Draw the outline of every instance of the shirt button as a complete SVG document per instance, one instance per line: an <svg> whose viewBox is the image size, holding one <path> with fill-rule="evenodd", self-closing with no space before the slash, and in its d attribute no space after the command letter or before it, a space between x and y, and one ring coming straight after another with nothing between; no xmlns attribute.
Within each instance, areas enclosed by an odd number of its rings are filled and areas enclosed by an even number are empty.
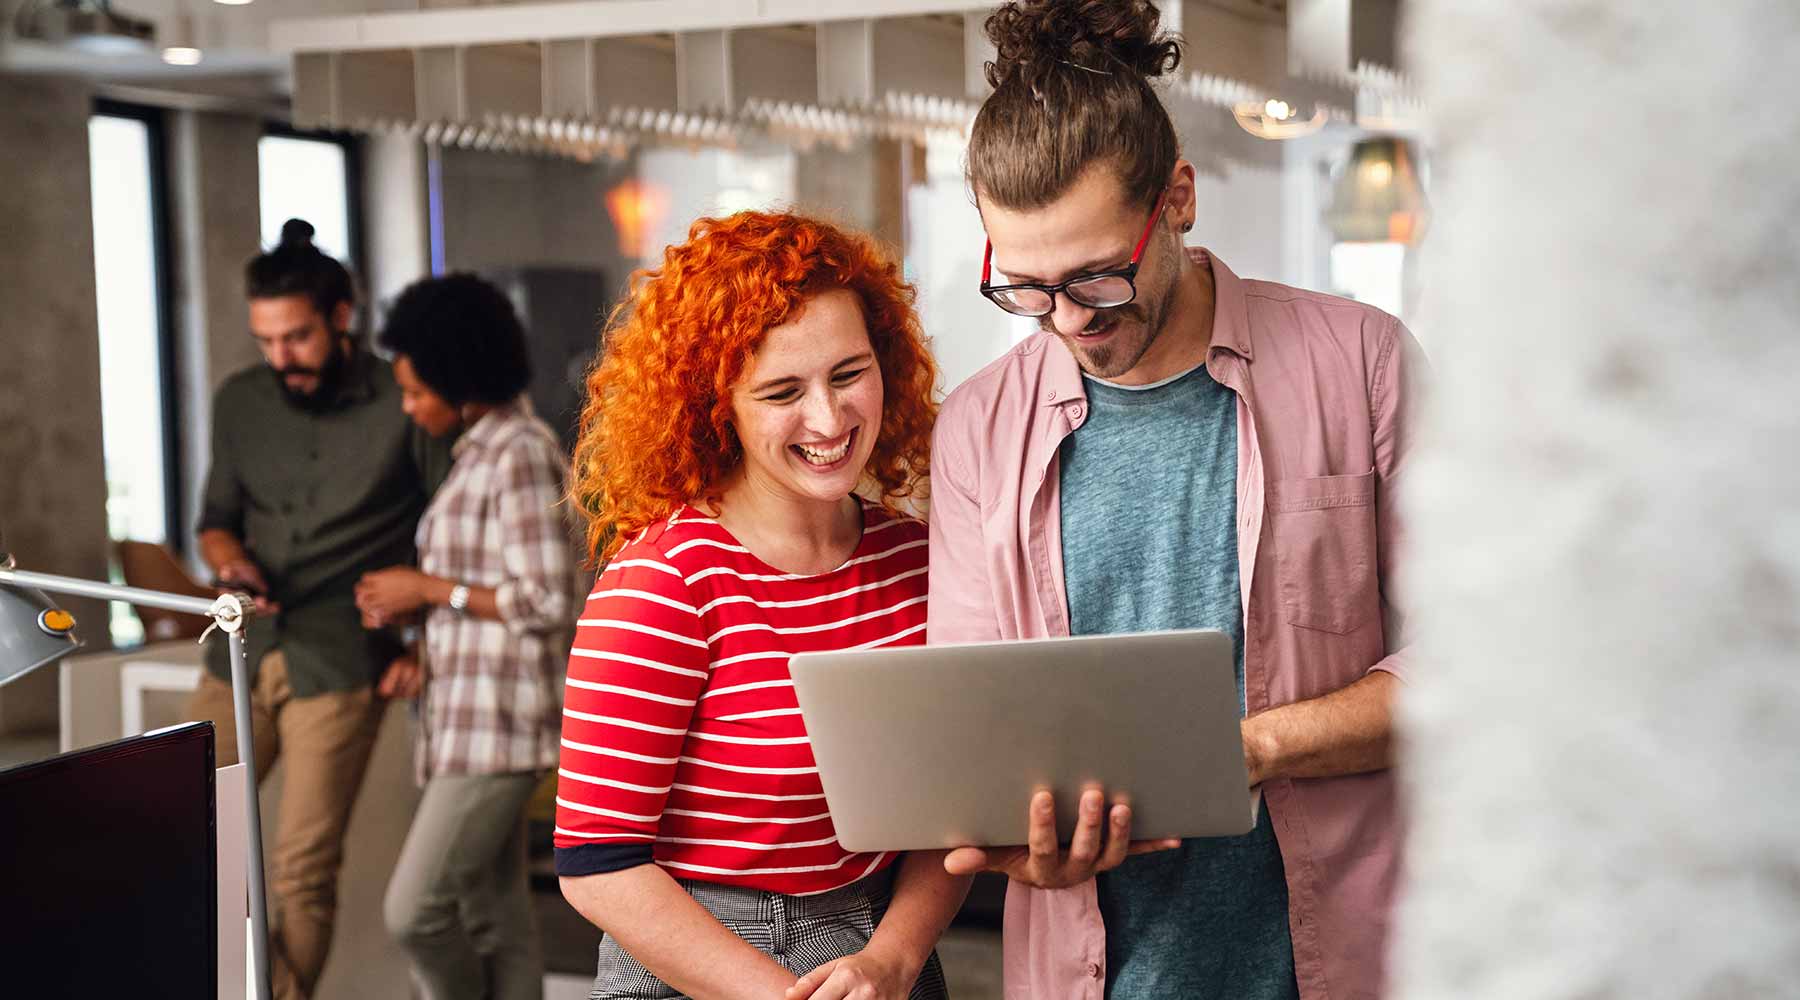
<svg viewBox="0 0 1800 1000"><path fill-rule="evenodd" d="M1051 401L1055 401L1058 397L1057 391L1052 390L1047 393L1047 400Z"/></svg>
<svg viewBox="0 0 1800 1000"><path fill-rule="evenodd" d="M1072 408L1071 413L1072 419L1079 421L1084 417L1084 408L1078 405Z"/></svg>
<svg viewBox="0 0 1800 1000"><path fill-rule="evenodd" d="M1090 962L1085 965L1085 973L1091 978L1099 979L1103 973L1101 967L1098 963Z"/></svg>

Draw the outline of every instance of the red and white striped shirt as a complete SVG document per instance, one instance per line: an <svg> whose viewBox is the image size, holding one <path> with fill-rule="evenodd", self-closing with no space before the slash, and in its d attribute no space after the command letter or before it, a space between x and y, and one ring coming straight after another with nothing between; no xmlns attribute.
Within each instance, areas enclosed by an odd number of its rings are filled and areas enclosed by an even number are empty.
<svg viewBox="0 0 1800 1000"><path fill-rule="evenodd" d="M841 567L819 575L784 574L751 554L715 520L688 506L627 544L605 568L577 626L565 694L555 838L558 874L579 875L618 870L654 860L674 876L796 895L824 892L849 884L891 863L892 854L850 854L838 845L788 671L788 658L799 652L923 644L926 618L927 529L923 523L865 503L863 537Z"/></svg>

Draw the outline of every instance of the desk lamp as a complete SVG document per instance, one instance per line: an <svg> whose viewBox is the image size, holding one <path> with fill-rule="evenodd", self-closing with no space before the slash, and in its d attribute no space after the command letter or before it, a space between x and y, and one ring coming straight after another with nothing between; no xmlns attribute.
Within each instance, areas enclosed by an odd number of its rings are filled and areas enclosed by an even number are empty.
<svg viewBox="0 0 1800 1000"><path fill-rule="evenodd" d="M80 647L74 616L53 603L45 592L117 601L212 617L215 628L226 633L230 648L231 674L239 760L244 764L247 787L248 878L252 955L256 1000L271 1000L262 840L256 773L251 739L250 688L241 632L252 615L253 603L246 594L227 593L214 600L18 570L0 538L0 686L56 660Z"/></svg>

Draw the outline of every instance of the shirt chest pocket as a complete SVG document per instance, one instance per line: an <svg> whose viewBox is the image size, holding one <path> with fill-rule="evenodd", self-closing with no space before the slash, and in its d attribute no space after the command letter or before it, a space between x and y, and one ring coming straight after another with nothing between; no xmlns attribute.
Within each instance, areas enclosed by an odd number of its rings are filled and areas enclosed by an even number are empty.
<svg viewBox="0 0 1800 1000"><path fill-rule="evenodd" d="M1340 634L1351 633L1379 617L1374 490L1374 471L1358 475L1297 478L1271 482L1268 499L1275 553L1278 594L1284 619L1293 625Z"/></svg>
<svg viewBox="0 0 1800 1000"><path fill-rule="evenodd" d="M498 582L502 557L497 503L484 470L472 467L458 467L440 488L421 522L417 538L420 550L421 568L430 573L453 576L473 586L492 586Z"/></svg>

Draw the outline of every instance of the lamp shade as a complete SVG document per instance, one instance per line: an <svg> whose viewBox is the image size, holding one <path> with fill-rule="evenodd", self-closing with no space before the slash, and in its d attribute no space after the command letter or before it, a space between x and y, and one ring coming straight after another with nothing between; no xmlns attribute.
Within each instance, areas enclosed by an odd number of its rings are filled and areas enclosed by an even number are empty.
<svg viewBox="0 0 1800 1000"><path fill-rule="evenodd" d="M1415 245L1422 237L1429 218L1429 210L1409 143L1396 137L1377 137L1359 140L1333 186L1332 204L1324 219L1338 242L1396 242Z"/></svg>
<svg viewBox="0 0 1800 1000"><path fill-rule="evenodd" d="M81 642L73 633L74 619L39 590L0 583L0 686L81 647Z"/></svg>

